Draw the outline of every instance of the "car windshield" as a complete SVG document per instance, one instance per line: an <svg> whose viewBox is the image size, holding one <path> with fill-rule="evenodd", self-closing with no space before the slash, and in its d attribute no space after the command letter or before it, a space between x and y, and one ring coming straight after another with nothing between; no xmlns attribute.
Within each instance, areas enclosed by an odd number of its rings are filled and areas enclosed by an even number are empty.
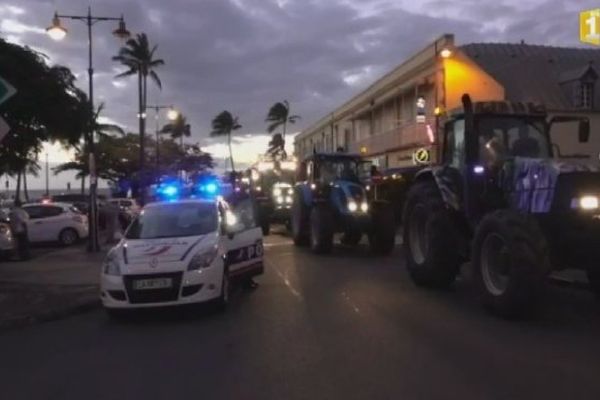
<svg viewBox="0 0 600 400"><path fill-rule="evenodd" d="M477 129L479 133L479 151L483 162L491 163L516 157L543 158L551 158L550 148L545 131L545 126L542 120L538 119L527 119L519 117L495 117L482 117L477 122Z"/></svg>
<svg viewBox="0 0 600 400"><path fill-rule="evenodd" d="M144 210L140 216L136 218L127 231L125 237L128 239L147 239L177 237L194 236L206 234L217 230L218 224L217 210L215 204L189 203L175 203L171 204L163 204L150 207Z"/></svg>

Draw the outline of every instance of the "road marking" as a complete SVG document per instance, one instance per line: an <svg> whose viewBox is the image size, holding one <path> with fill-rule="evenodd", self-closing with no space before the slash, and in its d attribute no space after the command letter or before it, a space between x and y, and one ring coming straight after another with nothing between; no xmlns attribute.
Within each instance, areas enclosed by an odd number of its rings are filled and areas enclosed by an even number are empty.
<svg viewBox="0 0 600 400"><path fill-rule="evenodd" d="M293 242L291 241L285 241L287 242L269 243L265 243L264 242L263 247L275 247L280 246L289 245Z"/></svg>
<svg viewBox="0 0 600 400"><path fill-rule="evenodd" d="M347 294L346 292L342 292L342 295L344 299L350 306L354 311L356 313L360 315L360 310L356 305L350 298Z"/></svg>
<svg viewBox="0 0 600 400"><path fill-rule="evenodd" d="M302 296L299 291L294 288L289 280L286 276L282 274L278 268L274 268L272 264L268 261L265 259L264 261L266 265L270 270L274 270L280 278L281 278L285 285L292 294L300 300L302 300Z"/></svg>

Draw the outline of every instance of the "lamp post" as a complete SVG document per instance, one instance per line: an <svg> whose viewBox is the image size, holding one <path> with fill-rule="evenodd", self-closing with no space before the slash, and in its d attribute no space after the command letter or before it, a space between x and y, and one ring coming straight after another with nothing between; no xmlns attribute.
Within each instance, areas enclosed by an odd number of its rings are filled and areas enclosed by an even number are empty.
<svg viewBox="0 0 600 400"><path fill-rule="evenodd" d="M49 36L55 40L61 40L67 35L67 29L62 26L60 18L82 21L86 24L88 33L88 67L89 89L89 106L90 120L86 137L86 141L88 145L89 155L90 188L89 191L89 235L87 248L89 252L96 252L100 250L97 226L98 217L97 202L97 178L95 164L94 115L93 77L92 36L92 28L95 23L103 21L118 21L118 27L113 31L113 35L122 40L126 39L130 36L130 32L126 28L125 22L123 16L119 17L100 17L92 16L90 7L89 6L87 15L60 15L56 12L53 18L51 26L46 29Z"/></svg>
<svg viewBox="0 0 600 400"><path fill-rule="evenodd" d="M167 118L171 121L175 121L180 113L171 105L146 105L146 109L153 109L155 113L155 124L156 146L156 165L157 171L159 168L159 157L160 153L159 148L159 136L160 132L159 121L159 114L160 110L167 109Z"/></svg>

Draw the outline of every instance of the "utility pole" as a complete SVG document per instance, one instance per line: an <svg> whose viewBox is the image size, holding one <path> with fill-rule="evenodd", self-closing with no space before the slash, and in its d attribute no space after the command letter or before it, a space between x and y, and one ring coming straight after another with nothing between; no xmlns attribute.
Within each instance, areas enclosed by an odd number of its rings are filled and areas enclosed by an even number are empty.
<svg viewBox="0 0 600 400"><path fill-rule="evenodd" d="M49 160L48 153L46 153L45 156L45 185L46 193L45 193L48 198L49 194Z"/></svg>

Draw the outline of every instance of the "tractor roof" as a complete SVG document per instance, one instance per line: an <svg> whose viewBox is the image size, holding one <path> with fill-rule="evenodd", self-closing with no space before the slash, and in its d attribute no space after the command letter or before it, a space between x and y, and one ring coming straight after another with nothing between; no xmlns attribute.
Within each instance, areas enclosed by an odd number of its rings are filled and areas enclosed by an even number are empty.
<svg viewBox="0 0 600 400"><path fill-rule="evenodd" d="M526 102L496 101L484 101L482 102L473 102L473 110L474 114L503 115L516 115L538 117L546 117L547 114L544 105L538 103ZM451 111L450 113L452 116L456 116L464 114L464 110L462 107Z"/></svg>
<svg viewBox="0 0 600 400"><path fill-rule="evenodd" d="M321 161L326 160L360 160L363 158L360 154L352 153L332 152L330 153L314 153L306 157L305 160L317 160Z"/></svg>

